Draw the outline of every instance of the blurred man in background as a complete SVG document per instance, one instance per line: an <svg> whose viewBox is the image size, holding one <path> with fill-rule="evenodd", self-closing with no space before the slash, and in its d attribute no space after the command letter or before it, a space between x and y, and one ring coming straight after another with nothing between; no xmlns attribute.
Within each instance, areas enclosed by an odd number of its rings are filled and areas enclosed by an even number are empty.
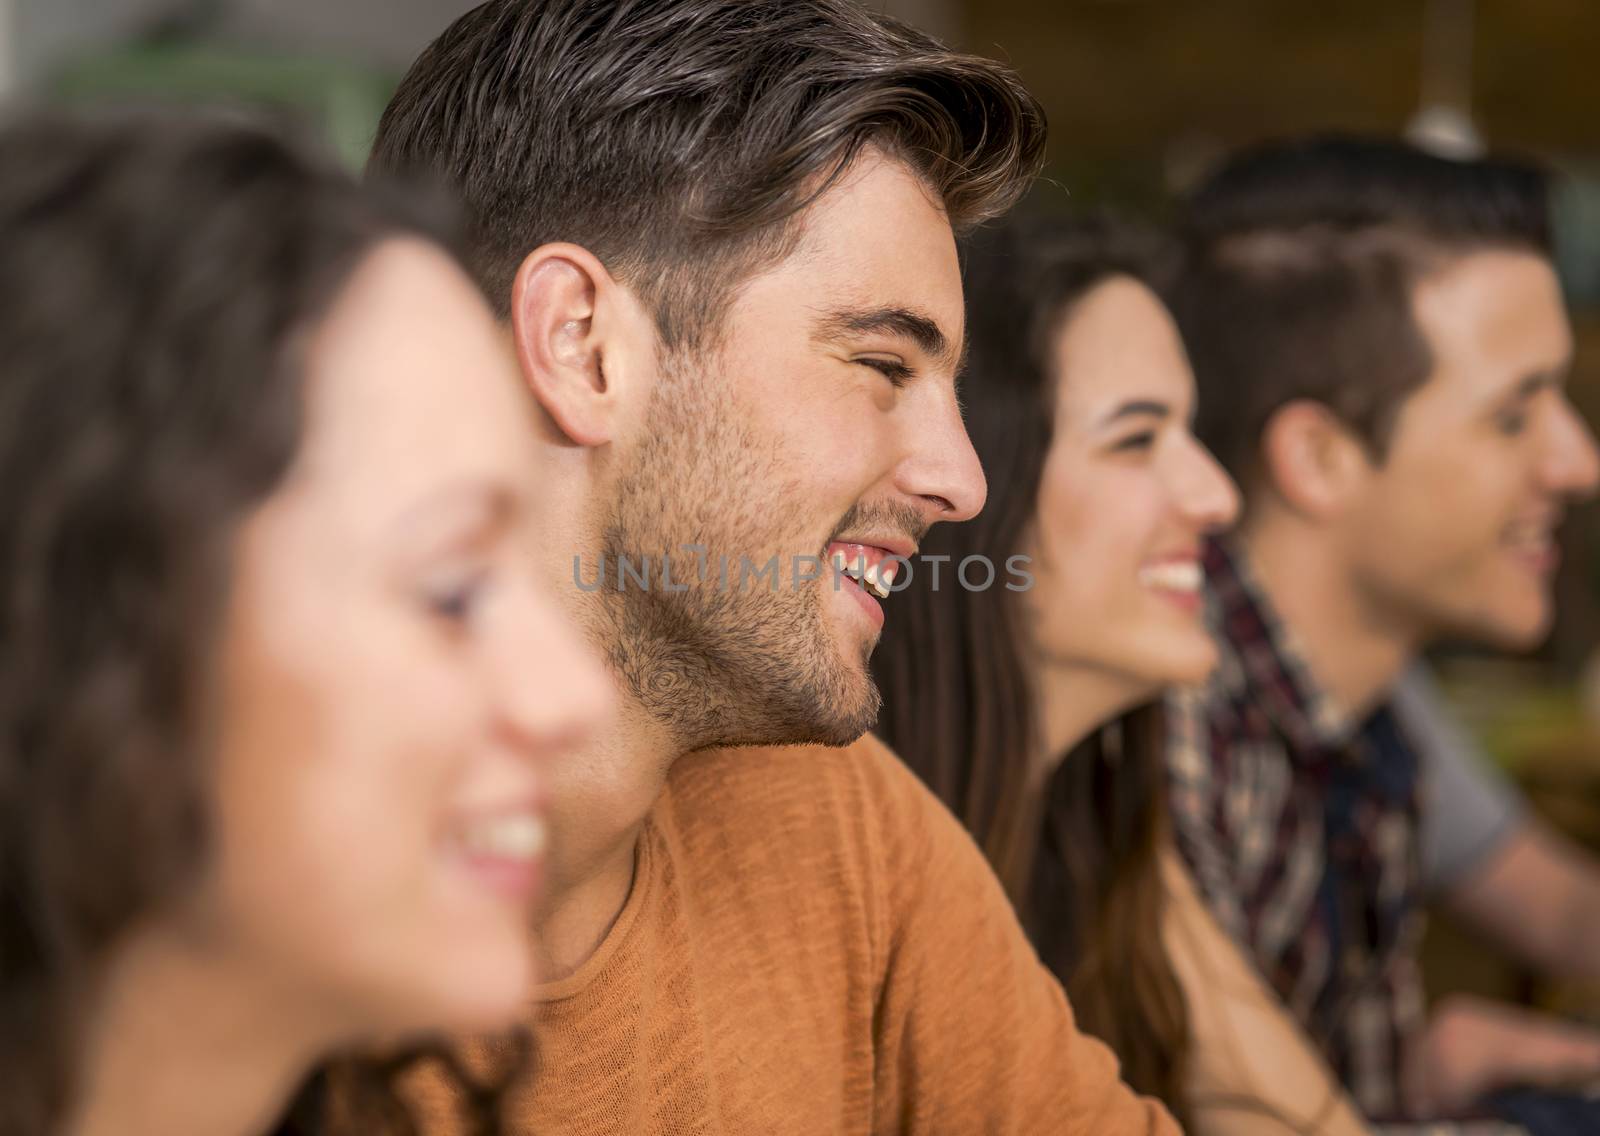
<svg viewBox="0 0 1600 1136"><path fill-rule="evenodd" d="M1560 1083L1600 1072L1600 1037L1503 1006L1451 1004L1426 1027L1416 955L1426 892L1419 831L1425 807L1448 813L1481 783L1446 766L1424 781L1415 742L1395 712L1396 682L1425 646L1446 634L1525 650L1549 630L1556 529L1567 501L1593 493L1600 470L1593 439L1563 393L1573 343L1551 257L1545 178L1535 169L1502 162L1447 162L1397 143L1326 139L1267 146L1239 157L1190 197L1185 215L1191 252L1172 301L1200 384L1198 432L1242 486L1246 512L1237 535L1207 551L1208 605L1225 661L1208 687L1176 700L1170 754L1177 839L1215 911L1320 1044L1358 1101L1375 1119L1447 1114L1510 1082ZM1594 914L1572 906L1591 883L1566 849L1530 826L1527 837L1488 839L1500 851L1460 850L1446 890L1454 904L1541 963L1593 972ZM1524 892L1555 881L1557 912ZM1430 817L1439 850L1449 816Z"/></svg>

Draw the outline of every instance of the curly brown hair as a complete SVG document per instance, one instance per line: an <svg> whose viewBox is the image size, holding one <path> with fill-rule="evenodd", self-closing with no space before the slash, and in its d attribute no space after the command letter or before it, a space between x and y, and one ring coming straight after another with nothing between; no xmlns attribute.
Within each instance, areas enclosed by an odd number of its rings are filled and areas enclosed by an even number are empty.
<svg viewBox="0 0 1600 1136"><path fill-rule="evenodd" d="M342 172L264 128L194 116L35 114L0 126L0 357L0 844L0 1133L22 1136L57 1132L73 1101L85 1028L105 961L134 923L189 887L206 859L209 833L202 771L215 726L210 674L236 531L282 480L299 449L305 340L367 252L390 235L439 235L438 225L396 195L363 190ZM353 1063L351 1079L381 1097L390 1071L373 1063Z"/></svg>

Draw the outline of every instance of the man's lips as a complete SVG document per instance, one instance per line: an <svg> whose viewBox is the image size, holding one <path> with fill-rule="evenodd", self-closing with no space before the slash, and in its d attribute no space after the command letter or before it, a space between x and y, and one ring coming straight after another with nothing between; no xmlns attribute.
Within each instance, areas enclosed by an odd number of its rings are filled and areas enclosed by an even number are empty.
<svg viewBox="0 0 1600 1136"><path fill-rule="evenodd" d="M918 547L917 541L905 537L887 533L857 533L839 537L829 544L830 552L835 546L863 549L881 559L893 556L908 560L915 555Z"/></svg>
<svg viewBox="0 0 1600 1136"><path fill-rule="evenodd" d="M826 555L837 572L854 581L880 599L887 597L903 560L908 560L915 553L915 545L906 541L889 538L874 538L871 543L859 540L840 540L831 542L826 548Z"/></svg>
<svg viewBox="0 0 1600 1136"><path fill-rule="evenodd" d="M1559 564L1559 547L1556 540L1556 532L1563 518L1559 513L1545 512L1513 520L1501 533L1501 544L1513 555L1540 573L1550 573Z"/></svg>

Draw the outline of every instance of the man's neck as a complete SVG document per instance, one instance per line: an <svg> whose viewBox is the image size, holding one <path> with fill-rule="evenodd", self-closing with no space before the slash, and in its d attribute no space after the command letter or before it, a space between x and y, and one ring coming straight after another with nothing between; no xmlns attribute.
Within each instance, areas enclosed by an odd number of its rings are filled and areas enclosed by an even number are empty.
<svg viewBox="0 0 1600 1136"><path fill-rule="evenodd" d="M82 1077L77 1112L65 1129L74 1136L253 1136L271 1128L321 1050L319 1024L307 1019L296 1026L290 1001L266 991L257 971L206 959L159 931L134 935L112 961L82 1057ZM327 1048L335 1041L328 1030Z"/></svg>
<svg viewBox="0 0 1600 1136"><path fill-rule="evenodd" d="M1352 580L1342 559L1323 534L1289 518L1253 525L1238 541L1252 572L1276 614L1291 631L1318 686L1341 712L1360 719L1383 701L1405 667L1422 647L1417 631L1375 611Z"/></svg>

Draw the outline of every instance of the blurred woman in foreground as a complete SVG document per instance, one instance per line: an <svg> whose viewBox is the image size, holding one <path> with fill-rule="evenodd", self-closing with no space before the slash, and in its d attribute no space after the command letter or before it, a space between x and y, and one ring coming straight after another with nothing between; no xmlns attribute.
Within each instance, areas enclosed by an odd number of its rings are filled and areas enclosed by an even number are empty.
<svg viewBox="0 0 1600 1136"><path fill-rule="evenodd" d="M241 1136L271 1129L314 1066L367 1041L394 1047L431 1030L497 1029L513 1021L532 977L527 918L542 864L544 764L585 734L604 703L602 674L528 575L530 443L521 393L485 305L423 224L261 130L188 120L31 118L0 128L0 724L0 1132ZM344 1082L373 1089L369 1116L353 1090L348 1127L371 1132L403 1119L378 1066L350 1061ZM493 1126L481 1093L479 1130Z"/></svg>
<svg viewBox="0 0 1600 1136"><path fill-rule="evenodd" d="M947 570L938 589L909 584L873 658L885 704L879 732L966 823L1004 881L1043 959L1062 980L1082 1027L1111 1044L1132 1087L1162 1099L1192 1133L1351 1133L1365 1130L1330 1074L1204 908L1167 836L1160 700L1165 688L1204 680L1218 657L1201 616L1200 541L1235 518L1238 494L1192 434L1193 379L1174 325L1150 284L1160 249L1109 223L1015 222L982 232L964 249L970 360L963 386L968 428L989 480L989 503L974 522L934 528L920 556L985 557L997 567L1019 553L1030 557L1031 583L969 591Z"/></svg>

